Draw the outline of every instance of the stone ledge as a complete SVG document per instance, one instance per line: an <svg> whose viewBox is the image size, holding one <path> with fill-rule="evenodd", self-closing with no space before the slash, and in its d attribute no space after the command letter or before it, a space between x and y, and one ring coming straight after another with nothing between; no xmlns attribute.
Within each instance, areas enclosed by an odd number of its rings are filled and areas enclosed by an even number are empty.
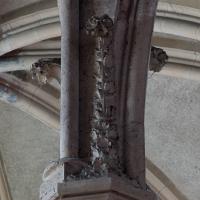
<svg viewBox="0 0 200 200"><path fill-rule="evenodd" d="M43 189L43 196L39 199L44 200L55 200L59 199L68 200L84 200L88 199L107 200L155 200L156 196L153 192L149 190L145 191L139 188L136 188L133 183L129 180L125 178L114 176L109 177L95 178L87 180L74 181L70 181L65 183L46 184L46 194Z"/></svg>

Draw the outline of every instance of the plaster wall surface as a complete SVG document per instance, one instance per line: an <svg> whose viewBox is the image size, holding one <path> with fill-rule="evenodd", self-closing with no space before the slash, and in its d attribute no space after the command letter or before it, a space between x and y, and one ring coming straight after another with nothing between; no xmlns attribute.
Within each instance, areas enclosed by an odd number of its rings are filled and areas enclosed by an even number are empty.
<svg viewBox="0 0 200 200"><path fill-rule="evenodd" d="M163 171L165 175L171 179L171 180L184 195L190 200L196 200L200 199L200 193L199 189L200 185L200 125L200 81L195 81L159 75L153 75L148 81L146 108L146 155L155 165Z"/></svg>
<svg viewBox="0 0 200 200"><path fill-rule="evenodd" d="M42 181L42 175L44 168L48 165L50 160L56 160L58 157L58 135L57 131L49 128L37 120L17 109L4 103L0 102L0 148L5 165L7 174L8 181L12 196L13 200L37 200L39 197L39 188Z"/></svg>

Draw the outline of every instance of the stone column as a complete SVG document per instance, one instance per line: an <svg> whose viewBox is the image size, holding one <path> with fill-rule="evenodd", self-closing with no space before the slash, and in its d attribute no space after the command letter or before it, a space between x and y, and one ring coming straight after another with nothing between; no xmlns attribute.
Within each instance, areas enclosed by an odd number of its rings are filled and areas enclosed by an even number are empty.
<svg viewBox="0 0 200 200"><path fill-rule="evenodd" d="M61 25L61 100L60 123L60 159L65 161L69 160L73 160L78 158L79 141L79 0L58 0L59 13Z"/></svg>
<svg viewBox="0 0 200 200"><path fill-rule="evenodd" d="M90 128L82 131L82 138L89 135L90 155L85 159L87 163L80 162L78 153L79 147L79 129L79 95L78 90L79 80L78 59L79 61L78 51L79 47L78 38L78 0L59 0L59 9L61 24L62 39L61 64L61 122L60 145L60 154L61 164L64 163L64 171L66 174L64 181L58 178L60 173L59 166L51 170L47 170L46 184L43 184L41 195L41 200L55 200L59 199L68 200L85 200L89 199L106 200L155 200L157 196L146 186L145 177L144 133L144 109L147 75L150 53L151 39L156 8L157 0L118 0L118 6L115 20L111 19L108 12L100 16L91 16L87 22L84 22L84 28L96 45L92 47L90 56L96 62L92 63L93 72L92 74L93 80L85 85L86 88L94 84L92 94L93 100L90 102L92 106L92 113L87 120L90 124ZM92 5L94 1L80 1L87 4ZM87 58L85 62L80 65L89 65ZM98 1L98 5L107 3L104 1ZM81 107L82 112L86 112L85 108Z"/></svg>

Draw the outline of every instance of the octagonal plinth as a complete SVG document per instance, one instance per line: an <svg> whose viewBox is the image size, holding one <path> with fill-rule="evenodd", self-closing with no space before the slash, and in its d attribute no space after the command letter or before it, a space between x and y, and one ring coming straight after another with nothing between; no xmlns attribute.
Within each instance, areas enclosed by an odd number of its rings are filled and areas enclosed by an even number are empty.
<svg viewBox="0 0 200 200"><path fill-rule="evenodd" d="M43 196L41 196L41 200L56 200L60 199L65 200L94 200L92 199L99 200L156 200L156 196L153 192L149 190L145 191L141 189L137 188L132 184L130 180L116 176L109 176L111 177L94 178L87 180L70 181L63 183L57 183L51 184L51 186L46 188L46 196L43 190Z"/></svg>

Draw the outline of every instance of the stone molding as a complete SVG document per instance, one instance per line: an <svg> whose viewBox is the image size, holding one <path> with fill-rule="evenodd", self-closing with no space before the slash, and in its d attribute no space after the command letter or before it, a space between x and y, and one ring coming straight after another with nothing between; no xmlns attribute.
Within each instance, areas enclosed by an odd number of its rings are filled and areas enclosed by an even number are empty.
<svg viewBox="0 0 200 200"><path fill-rule="evenodd" d="M8 185L7 179L6 176L5 169L1 154L0 155L0 199L3 200L11 200L11 196L10 191Z"/></svg>
<svg viewBox="0 0 200 200"><path fill-rule="evenodd" d="M200 24L200 14L199 9L194 8L180 5L166 2L159 2L158 5L157 12L156 16L159 17L167 18L184 21Z"/></svg>
<svg viewBox="0 0 200 200"><path fill-rule="evenodd" d="M165 75L175 77L193 80L199 81L200 79L200 53L191 51L183 50L178 49L170 48L165 47L164 49L169 57L165 65L161 71L159 72L161 75Z"/></svg>
<svg viewBox="0 0 200 200"><path fill-rule="evenodd" d="M26 30L34 28L40 25L40 26L43 25L52 23L59 22L58 12L58 8L56 7L51 7L53 8L44 9L39 11L33 12L27 15L22 16L3 22L0 26L2 33L2 38L4 38L8 36L9 35L13 35L17 33L22 32ZM157 13L157 17L169 18L177 20L186 21L194 23L200 23L200 18L199 9L197 9L193 8L165 2L159 2L158 4Z"/></svg>
<svg viewBox="0 0 200 200"><path fill-rule="evenodd" d="M2 55L18 48L21 48L47 39L56 37L60 37L60 27L58 15L58 10L59 9L56 7L45 9L39 11L33 12L17 18L3 22L0 26L1 32L0 49L1 47L0 55ZM154 35L164 37L162 36L168 37L182 39L186 38L191 41L195 40L199 41L200 39L198 36L199 30L199 22L200 20L199 9L162 2L159 2L158 7L157 13L157 17L155 22ZM30 39L28 41L24 41L24 35ZM180 25L177 28L177 22ZM186 32L184 30L190 30Z"/></svg>
<svg viewBox="0 0 200 200"><path fill-rule="evenodd" d="M4 73L0 74L0 80L1 86L4 86L9 88L17 95L17 99L15 103L11 103L2 99L3 101L16 107L30 115L35 118L41 121L49 127L53 128L57 130L59 127L59 99L58 99L52 95L51 95L40 88L39 87L27 82L25 82L14 76L9 74Z"/></svg>
<svg viewBox="0 0 200 200"><path fill-rule="evenodd" d="M87 180L72 181L63 183L62 182L49 185L42 185L41 188L42 193L40 193L40 199L45 200L52 200L63 199L63 200L67 199L72 200L72 199L77 200L95 199L102 200L126 200L130 199L135 200L155 200L156 196L151 190L144 191L139 188L135 188L131 181L119 177L111 174L107 177L95 178ZM50 188L48 192L43 193L43 187L46 187Z"/></svg>
<svg viewBox="0 0 200 200"><path fill-rule="evenodd" d="M5 38L11 35L15 35L16 34L27 30L36 28L36 27L58 22L59 22L58 12L58 8L56 7L47 9L37 11L33 13L13 19L7 22L2 23L0 26L2 32L1 34L1 38Z"/></svg>
<svg viewBox="0 0 200 200"><path fill-rule="evenodd" d="M12 75L6 74L0 74L1 83L9 87L18 93L22 94L23 95L30 99L30 100L38 102L45 107L56 114L57 113L59 113L59 105L58 102L60 101L48 93L41 89L39 87L27 82L25 82L16 77Z"/></svg>
<svg viewBox="0 0 200 200"><path fill-rule="evenodd" d="M53 24L48 24L43 26L39 26L33 29L29 29L25 31L18 33L14 35L9 36L4 39L3 38L0 42L0 49L1 47L0 55L3 55L7 53L16 49L36 43L47 39L59 37L60 35L60 25L57 23L51 23Z"/></svg>
<svg viewBox="0 0 200 200"><path fill-rule="evenodd" d="M200 69L200 52L191 51L183 50L178 49L170 48L165 47L165 50L169 58L167 62L168 63L173 63L174 65L178 64L185 65L189 67L195 67Z"/></svg>
<svg viewBox="0 0 200 200"><path fill-rule="evenodd" d="M188 198L184 195L180 189L178 189L174 183L158 168L147 158L146 159L146 179L147 183L150 187L157 195L161 200L188 200Z"/></svg>

